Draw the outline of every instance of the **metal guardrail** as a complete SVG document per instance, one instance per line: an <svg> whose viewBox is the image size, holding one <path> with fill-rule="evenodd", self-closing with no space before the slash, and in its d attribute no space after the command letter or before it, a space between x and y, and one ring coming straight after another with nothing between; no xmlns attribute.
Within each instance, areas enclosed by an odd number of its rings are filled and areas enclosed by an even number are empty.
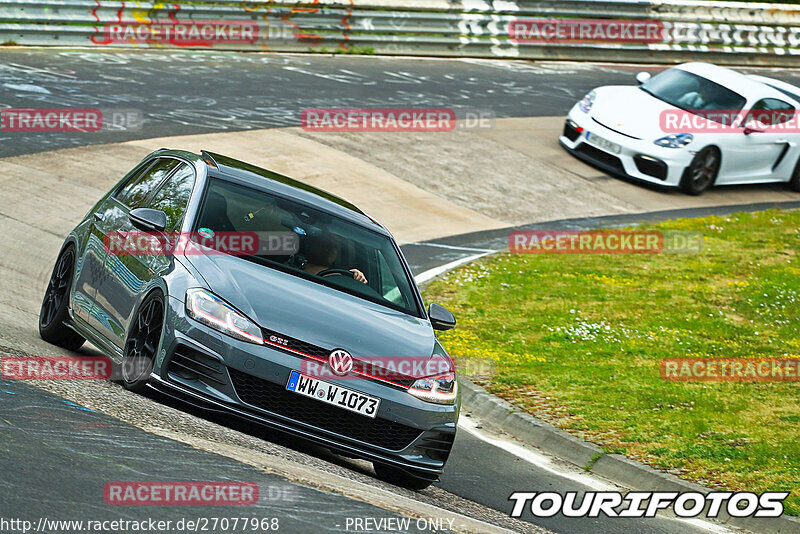
<svg viewBox="0 0 800 534"><path fill-rule="evenodd" d="M190 48L309 52L319 51L438 56L586 60L668 63L697 59L726 64L800 65L800 11L789 5L681 0L362 0L311 0L305 3L290 1L195 0L164 3L79 0L2 0L0 7L0 44L79 47ZM657 42L571 42L562 40L516 41L509 36L509 25L529 19L612 19L632 21L657 20L661 28ZM245 40L190 42L165 39L148 42L132 39L110 39L111 27L138 25L169 26L201 21L240 22L250 24L253 38Z"/></svg>

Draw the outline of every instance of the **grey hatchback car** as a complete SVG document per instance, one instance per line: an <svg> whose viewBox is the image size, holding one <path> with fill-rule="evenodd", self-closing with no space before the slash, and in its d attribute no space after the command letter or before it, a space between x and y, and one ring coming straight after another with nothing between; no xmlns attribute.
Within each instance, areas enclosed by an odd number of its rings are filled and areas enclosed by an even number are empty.
<svg viewBox="0 0 800 534"><path fill-rule="evenodd" d="M347 201L296 180L222 155L161 149L150 154L94 205L61 247L42 305L38 329L43 340L76 351L87 339L120 365L122 385L136 392L150 387L204 409L230 413L317 443L343 455L372 461L378 478L410 488L425 489L442 473L454 441L461 400L454 365L434 333L454 327L456 318L444 308L432 303L427 310L400 248L385 227Z"/></svg>

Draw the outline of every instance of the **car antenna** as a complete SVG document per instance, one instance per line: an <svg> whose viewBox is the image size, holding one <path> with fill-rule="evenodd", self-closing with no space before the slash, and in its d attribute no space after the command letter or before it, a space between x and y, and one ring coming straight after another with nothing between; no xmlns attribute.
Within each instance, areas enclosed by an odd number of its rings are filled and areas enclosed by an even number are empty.
<svg viewBox="0 0 800 534"><path fill-rule="evenodd" d="M214 167L218 167L218 166L212 155L208 152L204 150L201 150L201 155L204 161L209 165Z"/></svg>

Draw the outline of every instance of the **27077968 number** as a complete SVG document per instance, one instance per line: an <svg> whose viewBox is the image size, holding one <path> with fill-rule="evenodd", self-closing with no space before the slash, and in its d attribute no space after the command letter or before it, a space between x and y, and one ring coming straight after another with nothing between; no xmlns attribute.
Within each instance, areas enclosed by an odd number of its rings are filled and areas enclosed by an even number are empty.
<svg viewBox="0 0 800 534"><path fill-rule="evenodd" d="M178 529L202 532L233 532L278 531L280 523L278 517L267 517L263 518L253 517L200 517L196 519L182 519L177 522Z"/></svg>

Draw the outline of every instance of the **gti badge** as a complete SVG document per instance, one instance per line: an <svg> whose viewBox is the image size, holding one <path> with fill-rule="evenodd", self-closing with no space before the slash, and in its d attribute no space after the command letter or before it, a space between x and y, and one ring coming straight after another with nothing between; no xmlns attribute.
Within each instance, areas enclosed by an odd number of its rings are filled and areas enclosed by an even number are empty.
<svg viewBox="0 0 800 534"><path fill-rule="evenodd" d="M353 360L351 355L346 351L342 349L335 349L330 354L328 361L328 363L334 373L340 376L343 376L349 373L353 366Z"/></svg>
<svg viewBox="0 0 800 534"><path fill-rule="evenodd" d="M288 340L272 335L269 336L269 341L283 346L287 346L288 348Z"/></svg>

